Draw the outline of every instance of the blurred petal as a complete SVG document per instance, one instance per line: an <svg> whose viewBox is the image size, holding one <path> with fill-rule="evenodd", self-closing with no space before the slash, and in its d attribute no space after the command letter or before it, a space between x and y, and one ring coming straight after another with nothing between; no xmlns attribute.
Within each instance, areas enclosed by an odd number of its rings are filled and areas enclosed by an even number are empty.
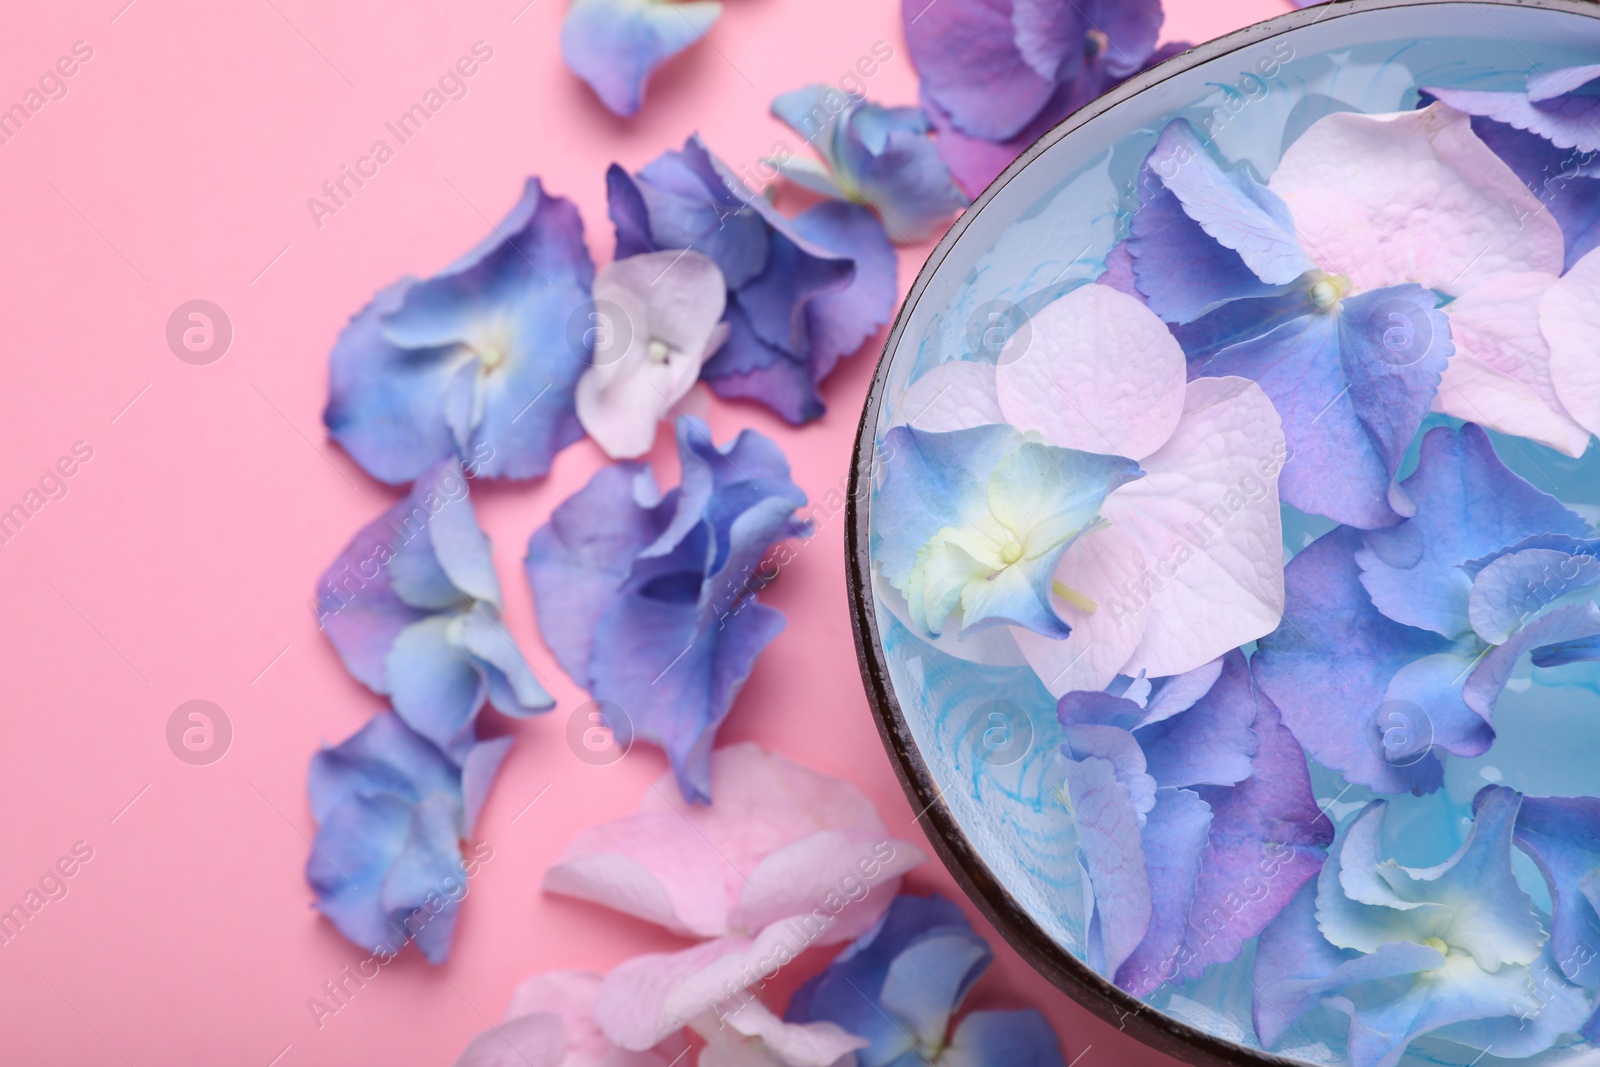
<svg viewBox="0 0 1600 1067"><path fill-rule="evenodd" d="M619 116L631 116L639 110L648 77L665 61L701 39L721 14L721 4L712 0L681 2L670 0L573 0L561 29L562 56L570 69L588 83L608 109Z"/></svg>

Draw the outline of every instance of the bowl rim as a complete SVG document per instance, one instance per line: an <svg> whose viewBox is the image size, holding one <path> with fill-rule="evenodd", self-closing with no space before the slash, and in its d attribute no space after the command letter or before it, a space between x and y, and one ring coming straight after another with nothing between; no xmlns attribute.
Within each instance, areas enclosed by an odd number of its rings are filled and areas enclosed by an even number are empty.
<svg viewBox="0 0 1600 1067"><path fill-rule="evenodd" d="M891 358L934 275L981 210L1044 152L1094 118L1179 73L1278 36L1331 19L1358 16L1371 11L1450 4L1547 10L1600 19L1600 4L1592 0L1330 0L1319 5L1285 13L1193 47L1137 75L1070 114L1017 157L952 224L925 261L899 309L879 355L854 442L846 502L845 546L847 591L854 639L864 687L883 743L902 787L937 854L963 891L1007 941L1032 966L1076 1002L1149 1047L1183 1061L1208 1067L1246 1063L1272 1067L1306 1067L1304 1061L1238 1044L1179 1020L1122 990L1058 944L1040 927L986 864L944 802L921 755L890 682L874 607L865 500L875 461L874 431L881 408Z"/></svg>

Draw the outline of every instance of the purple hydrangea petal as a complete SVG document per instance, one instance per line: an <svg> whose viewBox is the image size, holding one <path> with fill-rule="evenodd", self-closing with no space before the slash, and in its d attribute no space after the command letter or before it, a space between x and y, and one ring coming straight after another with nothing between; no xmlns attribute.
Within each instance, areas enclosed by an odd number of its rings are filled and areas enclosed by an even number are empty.
<svg viewBox="0 0 1600 1067"><path fill-rule="evenodd" d="M1347 779L1385 793L1430 793L1442 783L1442 767L1434 754L1391 761L1385 748L1380 717L1390 679L1407 663L1450 649L1449 642L1434 633L1397 624L1371 605L1354 556L1361 543L1361 531L1343 527L1326 534L1295 556L1285 568L1286 599L1283 624L1260 641L1253 666L1259 686L1281 711L1284 723L1315 760L1344 774Z"/></svg>
<svg viewBox="0 0 1600 1067"><path fill-rule="evenodd" d="M1238 375L1256 380L1281 414L1291 455L1279 477L1281 498L1300 509L1367 529L1394 525L1413 508L1393 480L1405 452L1429 410L1443 370L1453 350L1447 318L1436 309L1433 292L1411 284L1371 291L1346 299L1328 312L1313 312L1262 335L1221 350L1202 364L1203 375Z"/></svg>
<svg viewBox="0 0 1600 1067"><path fill-rule="evenodd" d="M596 625L618 596L636 555L656 539L669 516L654 509L658 493L646 465L626 461L601 469L586 486L554 509L549 522L531 535L524 565L538 610L541 634L564 671L580 685L587 685Z"/></svg>
<svg viewBox="0 0 1600 1067"><path fill-rule="evenodd" d="M1506 163L1540 200L1556 219L1562 230L1565 248L1563 271L1568 270L1581 258L1600 244L1600 167L1574 150L1558 148L1544 138L1503 123L1480 117L1472 120L1472 129Z"/></svg>
<svg viewBox="0 0 1600 1067"><path fill-rule="evenodd" d="M1231 789L1203 788L1199 790L1214 814L1188 921L1188 934L1179 962L1183 978L1198 977L1208 966L1237 959L1245 942L1256 936L1320 870L1334 836L1333 826L1315 800L1304 751L1281 720L1277 707L1257 690L1254 730L1261 740L1249 777Z"/></svg>
<svg viewBox="0 0 1600 1067"><path fill-rule="evenodd" d="M1591 152L1600 151L1600 134L1595 131L1596 118L1600 116L1600 97L1574 92L1600 77L1600 66L1575 66L1551 71L1539 70L1529 75L1525 92L1506 92L1428 87L1424 90L1459 111L1501 122L1544 138L1559 148Z"/></svg>
<svg viewBox="0 0 1600 1067"><path fill-rule="evenodd" d="M1226 655L1221 675L1207 693L1186 710L1137 729L1136 736L1145 754L1150 773L1163 788L1205 785L1231 785L1251 776L1252 761L1260 742L1252 726L1258 716L1258 698L1244 656L1235 649Z"/></svg>
<svg viewBox="0 0 1600 1067"><path fill-rule="evenodd" d="M1586 593L1600 583L1600 540L1579 541L1563 548L1527 547L1493 558L1473 579L1468 609L1473 630L1487 643L1499 644L1508 640L1528 619L1558 602Z"/></svg>
<svg viewBox="0 0 1600 1067"><path fill-rule="evenodd" d="M562 56L570 69L588 83L608 109L619 116L631 116L639 110L649 76L665 61L701 39L721 14L720 2L678 2L654 0L575 0L568 10L561 32Z"/></svg>
<svg viewBox="0 0 1600 1067"><path fill-rule="evenodd" d="M1545 879L1552 899L1551 950L1566 979L1587 987L1600 986L1600 879L1594 876L1600 868L1600 799L1589 797L1525 797L1514 830L1515 843L1534 860Z"/></svg>
<svg viewBox="0 0 1600 1067"><path fill-rule="evenodd" d="M1403 483L1406 494L1416 506L1416 515L1397 527L1365 534L1365 551L1358 554L1362 584L1378 609L1393 620L1451 637L1470 632L1469 602L1472 580L1461 566L1535 535L1550 533L1580 536L1589 530L1583 519L1503 466L1485 432L1469 423L1456 431L1437 426L1424 436L1417 471Z"/></svg>
<svg viewBox="0 0 1600 1067"><path fill-rule="evenodd" d="M925 94L937 102L952 118L955 125L970 135L1001 142L1019 133L1055 92L1055 77L1044 77L1027 62L1018 44L1013 0L903 0L902 11L908 46Z"/></svg>
<svg viewBox="0 0 1600 1067"><path fill-rule="evenodd" d="M1185 789L1163 789L1157 795L1156 804L1146 818L1141 842L1152 902L1151 920L1145 937L1116 972L1116 984L1137 996L1144 996L1177 974L1177 958L1186 938L1192 902L1213 816L1210 806L1193 791Z"/></svg>
<svg viewBox="0 0 1600 1067"><path fill-rule="evenodd" d="M620 464L599 472L584 489L555 510L550 523L531 536L526 566L541 630L565 670L597 699L618 705L626 719L613 725L624 744L637 734L665 748L685 796L695 802L710 802L710 746L759 654L784 626L782 613L755 602L762 560L775 541L809 532L793 515L806 502L777 447L751 430L718 449L703 422L685 416L676 428L684 484L662 498L643 464Z"/></svg>
<svg viewBox="0 0 1600 1067"><path fill-rule="evenodd" d="M839 359L852 353L889 321L898 300L897 274L898 260L881 223L860 205L832 202L815 205L792 220L791 226L800 237L836 255L847 256L855 262L856 269L849 285L815 295L805 306L806 327L811 347L810 361L814 381L820 382L830 373Z"/></svg>

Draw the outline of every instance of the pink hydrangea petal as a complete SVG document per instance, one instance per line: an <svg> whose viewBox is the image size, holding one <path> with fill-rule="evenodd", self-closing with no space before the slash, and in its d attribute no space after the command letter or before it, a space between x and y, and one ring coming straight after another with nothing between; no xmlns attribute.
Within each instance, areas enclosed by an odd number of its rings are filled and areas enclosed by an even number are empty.
<svg viewBox="0 0 1600 1067"><path fill-rule="evenodd" d="M1261 387L1245 378L1200 378L1188 386L1182 420L1164 448L1142 461L1148 475L1119 489L1108 498L1102 512L1112 525L1137 540L1151 566L1148 619L1138 646L1121 673L1132 675L1143 669L1151 678L1185 673L1214 659L1222 653L1272 631L1281 619L1284 600L1281 524L1276 479L1287 451L1279 417Z"/></svg>
<svg viewBox="0 0 1600 1067"><path fill-rule="evenodd" d="M996 392L996 373L993 365L983 362L957 360L940 364L924 374L904 391L898 405L897 419L923 431L945 432L1005 421Z"/></svg>
<svg viewBox="0 0 1600 1067"><path fill-rule="evenodd" d="M1421 110L1377 115L1338 112L1314 123L1285 153L1268 186L1289 204L1303 246L1323 270L1347 275L1362 291L1410 281L1456 296L1515 272L1560 273L1564 254L1563 238L1556 220L1507 165L1472 132L1469 117L1439 102Z"/></svg>
<svg viewBox="0 0 1600 1067"><path fill-rule="evenodd" d="M875 836L822 831L768 854L753 870L745 872L750 880L743 886L732 924L739 929L758 929L782 919L814 910L834 895L846 899L858 893L873 902L850 911L870 915L867 924L877 919L894 895L898 877L927 858L911 844L891 839L887 834ZM855 936L856 931L831 928L840 924L832 924L818 943L834 943Z"/></svg>
<svg viewBox="0 0 1600 1067"><path fill-rule="evenodd" d="M786 1023L758 1001L751 1000L722 1019L727 1026L746 1037L759 1041L761 1049L771 1054L769 1061L799 1067L829 1067L855 1050L866 1047L869 1043L866 1039L848 1033L832 1022L817 1022L801 1024Z"/></svg>
<svg viewBox="0 0 1600 1067"><path fill-rule="evenodd" d="M727 931L729 903L723 869L727 863L691 823L673 814L637 815L595 826L577 835L543 878L545 891L586 900L653 922L677 933L694 936L716 936Z"/></svg>
<svg viewBox="0 0 1600 1067"><path fill-rule="evenodd" d="M714 1022L734 1023L734 1015L759 1011L752 997L743 992L764 977L769 979L811 943L809 929L801 917L770 925L753 938L728 937L711 940L678 952L643 955L620 963L602 982L595 1001L594 1017L607 1039L622 1048L640 1051L650 1049L681 1028L715 1016Z"/></svg>
<svg viewBox="0 0 1600 1067"><path fill-rule="evenodd" d="M1590 434L1570 418L1557 396L1550 369L1551 352L1540 329L1539 311L1542 298L1558 280L1552 275L1532 272L1508 275L1493 285L1483 286L1461 296L1445 308L1455 347L1434 402L1434 410L1502 432L1526 437L1573 457L1583 454Z"/></svg>
<svg viewBox="0 0 1600 1067"><path fill-rule="evenodd" d="M526 980L514 993L502 1024L476 1037L456 1067L651 1067L666 1067L686 1047L681 1035L673 1035L650 1051L632 1052L620 1049L605 1038L593 1018L593 1006L602 978L592 972L565 970L549 972Z"/></svg>
<svg viewBox="0 0 1600 1067"><path fill-rule="evenodd" d="M711 756L711 783L717 804L693 807L679 801L669 772L644 794L638 813L590 829L577 836L544 878L546 890L594 901L687 935L712 937L742 930L750 933L776 914L808 913L821 899L806 891L776 889L753 892L746 881L773 855L794 847L804 854L843 862L847 851L852 865L859 857L855 851L836 847L840 839L868 852L883 843L892 853L875 876L880 881L924 859L912 845L893 839L870 801L852 784L815 772L748 742L718 749ZM859 868L851 867L824 879L831 888ZM807 843L816 834L825 837L819 845ZM788 862L779 857L774 870Z"/></svg>
<svg viewBox="0 0 1600 1067"><path fill-rule="evenodd" d="M1139 301L1108 286L1090 284L1079 287L1032 315L1028 330L1018 332L1001 353L995 373L998 403L1008 422L1024 430L1038 430L1050 444L1140 460L1165 444L1184 409L1185 354L1164 323Z"/></svg>
<svg viewBox="0 0 1600 1067"><path fill-rule="evenodd" d="M1550 347L1550 372L1557 395L1568 413L1591 433L1600 433L1600 249L1582 257L1546 294L1540 305L1540 321L1543 334Z"/></svg>

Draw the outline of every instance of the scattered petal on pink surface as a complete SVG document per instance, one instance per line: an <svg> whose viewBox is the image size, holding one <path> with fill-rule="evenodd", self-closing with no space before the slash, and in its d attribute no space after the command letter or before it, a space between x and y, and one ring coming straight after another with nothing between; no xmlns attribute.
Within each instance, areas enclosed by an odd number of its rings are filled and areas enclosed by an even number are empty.
<svg viewBox="0 0 1600 1067"><path fill-rule="evenodd" d="M1568 413L1591 433L1600 433L1600 251L1586 254L1547 292L1540 305L1540 325L1550 349L1550 373L1556 393Z"/></svg>
<svg viewBox="0 0 1600 1067"><path fill-rule="evenodd" d="M592 1009L602 980L592 972L566 970L539 975L525 981L514 993L503 1023L475 1037L454 1067L664 1067L686 1047L681 1036L674 1035L652 1050L637 1052L622 1050L606 1039L595 1022Z"/></svg>
<svg viewBox="0 0 1600 1067"><path fill-rule="evenodd" d="M926 858L913 845L893 839L869 800L852 785L810 770L746 742L721 748L712 755L713 806L689 806L677 802L668 775L646 792L638 813L585 831L570 843L560 860L546 872L544 887L549 891L591 900L690 936L748 935L780 918L810 914L844 883L880 886ZM869 908L881 909L893 893L873 889Z"/></svg>
<svg viewBox="0 0 1600 1067"><path fill-rule="evenodd" d="M1589 432L1574 422L1558 399L1550 368L1551 353L1539 325L1541 300L1557 281L1553 275L1531 272L1508 275L1491 285L1479 287L1446 305L1455 351L1443 375L1434 410L1504 433L1527 437L1572 457L1580 456L1588 445Z"/></svg>
<svg viewBox="0 0 1600 1067"><path fill-rule="evenodd" d="M1028 330L1018 332L999 356L996 372L997 398L1007 421L1023 430L1038 430L1049 443L1093 453L1119 455L1138 460L1159 449L1173 431L1184 408L1185 355L1162 320L1139 301L1106 285L1083 285L1033 314Z"/></svg>
<svg viewBox="0 0 1600 1067"><path fill-rule="evenodd" d="M729 328L721 321L726 304L726 283L715 262L696 251L644 253L614 262L598 271L594 284L593 364L580 376L575 396L577 414L586 431L612 459L636 458L650 451L660 422L694 386L705 360L723 343Z"/></svg>
<svg viewBox="0 0 1600 1067"><path fill-rule="evenodd" d="M1456 296L1510 274L1532 271L1560 273L1565 248L1558 222L1514 173L1472 132L1469 117L1439 102L1421 110L1378 115L1335 113L1315 122L1285 153L1268 186L1289 204L1304 247L1323 270L1346 275L1362 291L1410 281Z"/></svg>

